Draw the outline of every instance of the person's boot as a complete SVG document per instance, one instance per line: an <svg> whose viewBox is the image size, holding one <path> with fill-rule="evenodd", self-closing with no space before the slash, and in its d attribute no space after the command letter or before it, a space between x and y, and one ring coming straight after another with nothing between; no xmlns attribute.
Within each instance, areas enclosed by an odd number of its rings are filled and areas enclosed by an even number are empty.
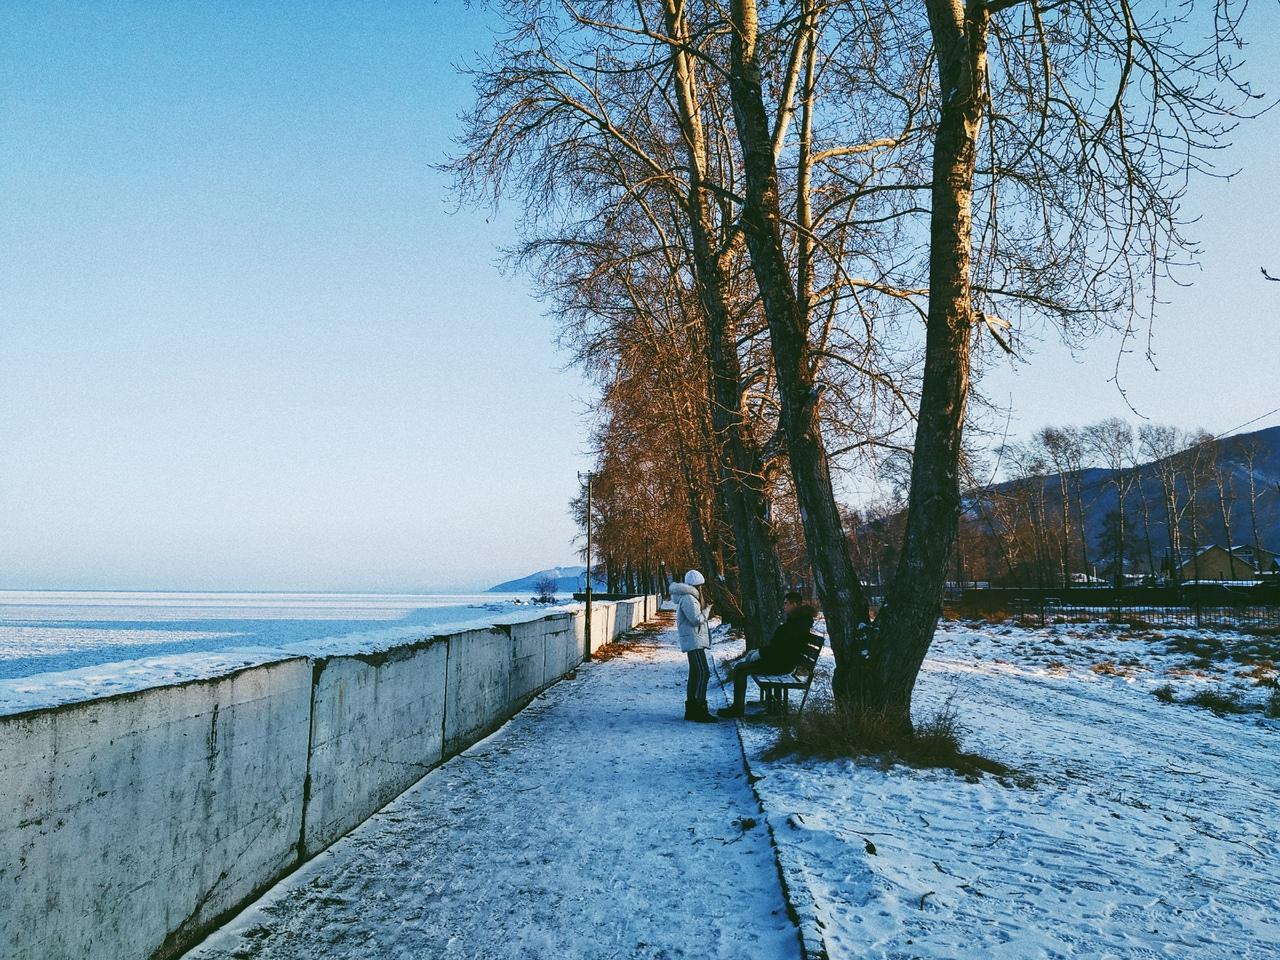
<svg viewBox="0 0 1280 960"><path fill-rule="evenodd" d="M725 718L740 718L744 716L744 706L736 703L728 707L720 708L717 712L718 716Z"/></svg>
<svg viewBox="0 0 1280 960"><path fill-rule="evenodd" d="M685 719L694 722L707 723L718 722L716 717L710 714L705 701L691 700L686 701Z"/></svg>

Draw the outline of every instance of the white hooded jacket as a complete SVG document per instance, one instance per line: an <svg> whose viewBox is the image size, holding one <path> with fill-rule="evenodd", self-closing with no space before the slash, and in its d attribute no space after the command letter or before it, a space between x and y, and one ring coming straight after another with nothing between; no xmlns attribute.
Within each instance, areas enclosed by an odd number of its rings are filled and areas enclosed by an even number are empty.
<svg viewBox="0 0 1280 960"><path fill-rule="evenodd" d="M676 606L676 616L677 636L681 650L687 652L701 648L710 648L710 639L707 618L702 608L699 591L694 587L674 581L670 586L670 594Z"/></svg>

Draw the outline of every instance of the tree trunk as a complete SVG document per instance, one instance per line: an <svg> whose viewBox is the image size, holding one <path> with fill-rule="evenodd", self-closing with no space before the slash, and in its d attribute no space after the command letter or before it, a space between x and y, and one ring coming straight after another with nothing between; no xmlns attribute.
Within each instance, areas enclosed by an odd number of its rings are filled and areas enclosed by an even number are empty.
<svg viewBox="0 0 1280 960"><path fill-rule="evenodd" d="M1259 574L1263 573L1262 551L1260 533L1258 527L1256 504L1257 502L1255 470L1254 466L1257 450L1255 449L1246 452L1248 475L1249 473L1249 505L1251 532L1251 541L1253 548L1254 564Z"/></svg>
<svg viewBox="0 0 1280 960"><path fill-rule="evenodd" d="M1145 544L1148 564L1148 575L1154 576L1156 572L1154 560L1154 553L1150 525L1150 506L1144 483L1144 479L1139 471L1136 481L1140 497Z"/></svg>
<svg viewBox="0 0 1280 960"><path fill-rule="evenodd" d="M1085 512L1083 504L1083 469L1075 472L1074 483L1078 526L1080 533L1081 548L1082 570L1086 575L1090 574L1089 553L1087 538L1087 528Z"/></svg>
<svg viewBox="0 0 1280 960"><path fill-rule="evenodd" d="M1236 565L1234 553L1232 526L1232 516L1235 500L1231 479L1229 465L1225 465L1219 461L1214 464L1214 479L1229 560L1228 578L1234 580Z"/></svg>
<svg viewBox="0 0 1280 960"><path fill-rule="evenodd" d="M855 569L835 499L818 413L820 397L815 382L808 338L808 318L801 310L783 247L778 181L769 122L764 106L759 65L756 60L757 16L754 0L734 0L730 94L745 171L745 188L740 219L768 323L781 408L780 422L787 445L794 485L816 590L823 608L837 667L833 683L837 696L848 697L861 683L869 640L869 604Z"/></svg>
<svg viewBox="0 0 1280 960"><path fill-rule="evenodd" d="M1128 522L1126 504L1130 480L1122 478L1122 485L1118 491L1118 502L1120 518L1117 575L1119 585L1123 586L1125 582L1124 564L1127 556L1126 552L1128 532Z"/></svg>
<svg viewBox="0 0 1280 960"><path fill-rule="evenodd" d="M1169 480L1169 485L1165 493L1165 506L1167 521L1167 533L1169 544L1169 561L1170 565L1169 574L1170 579L1177 583L1180 578L1180 554L1181 546L1180 515L1177 497L1177 475L1172 475Z"/></svg>
<svg viewBox="0 0 1280 960"><path fill-rule="evenodd" d="M970 384L970 353L975 318L971 292L972 191L985 88L987 11L981 2L968 11L945 0L926 0L940 80L940 117L935 139L932 175L928 309L925 364L912 468L907 525L898 568L877 619L880 638L877 692L880 706L901 724L909 727L911 695L940 614L947 561L957 534L960 506L959 467L966 402Z"/></svg>
<svg viewBox="0 0 1280 960"><path fill-rule="evenodd" d="M712 480L698 469L682 437L677 432L677 453L679 466L688 490L688 510L690 535L695 556L711 588L708 593L717 606L719 615L729 623L743 624L742 601L738 591L739 581L726 570L727 564L715 549L709 529L715 522L715 496L707 487L707 481Z"/></svg>
<svg viewBox="0 0 1280 960"><path fill-rule="evenodd" d="M722 453L718 459L730 524L737 551L744 625L748 649L763 646L780 612L785 588L769 515L760 449L743 406L741 364L737 349L737 327L729 280L729 254L715 242L716 233L705 180L707 168L705 140L691 55L680 43L671 47L672 64L677 90L677 110L690 163L690 183L686 199L697 288L706 323L712 422ZM688 41L688 30L681 7L673 0L668 0L664 8L668 33L683 44Z"/></svg>
<svg viewBox="0 0 1280 960"><path fill-rule="evenodd" d="M1066 474L1063 468L1059 467L1058 472L1060 505L1062 521L1062 536L1060 565L1061 583L1063 587L1070 586L1070 546L1071 530L1069 497Z"/></svg>

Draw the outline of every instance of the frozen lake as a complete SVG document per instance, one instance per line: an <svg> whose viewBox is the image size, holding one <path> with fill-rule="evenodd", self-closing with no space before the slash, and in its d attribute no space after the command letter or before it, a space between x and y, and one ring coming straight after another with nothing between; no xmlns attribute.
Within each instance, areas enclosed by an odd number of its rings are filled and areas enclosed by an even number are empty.
<svg viewBox="0 0 1280 960"><path fill-rule="evenodd" d="M241 647L274 648L295 643L390 628L430 628L501 616L531 608L513 603L510 594L439 595L0 591L0 680L142 658L191 653L206 653Z"/></svg>

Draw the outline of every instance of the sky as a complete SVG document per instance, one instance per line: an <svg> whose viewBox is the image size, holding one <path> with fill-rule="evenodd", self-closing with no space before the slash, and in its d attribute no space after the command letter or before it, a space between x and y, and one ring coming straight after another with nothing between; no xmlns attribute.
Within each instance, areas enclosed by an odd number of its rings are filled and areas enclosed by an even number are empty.
<svg viewBox="0 0 1280 960"><path fill-rule="evenodd" d="M1149 330L1153 361L1146 357L1148 329L1142 327L1136 340L1123 345L1120 336L1108 333L1074 354L1049 331L1033 330L1020 359L996 364L983 379L982 390L1003 411L987 420L986 428L1023 439L1044 425L1081 424L1116 415L1136 424L1149 421L1223 434L1270 411L1245 429L1255 430L1280 424L1280 378L1280 284L1264 280L1261 269L1280 277L1280 106L1238 126L1230 143L1212 157L1219 177L1192 178L1180 214L1188 223L1185 232L1199 247L1198 265L1178 272L1179 284L1165 282L1157 291L1161 301ZM1273 102L1280 98L1280 9L1274 4L1252 4L1243 29L1250 43L1239 55L1247 78Z"/></svg>
<svg viewBox="0 0 1280 960"><path fill-rule="evenodd" d="M499 249L512 240L511 211L456 210L446 176L437 172L471 92L455 67L488 42L487 14L460 3L8 3L0 14L0 588L466 591L576 558L567 504L587 463L583 412L592 392L553 345L554 329L523 279L498 269ZM1132 403L1153 419L1220 431L1279 404L1275 312L1280 286L1261 281L1260 265L1280 272L1278 110L1246 131L1223 165L1245 168L1233 182L1196 185L1205 260L1191 289L1173 291L1154 328L1159 373L1131 355L1123 365ZM1081 360L1047 340L1018 368L994 370L983 382L989 396L1012 407L1009 434L1129 412L1111 383L1116 345L1100 342ZM1276 63L1271 39L1250 56Z"/></svg>
<svg viewBox="0 0 1280 960"><path fill-rule="evenodd" d="M585 461L581 412L589 391L552 347L553 330L521 279L503 276L494 264L511 226L477 211L454 213L447 177L431 170L447 149L470 88L452 67L486 37L482 23L450 4L9 3L0 40L0 587L393 590L470 590L576 558L568 507Z"/></svg>

